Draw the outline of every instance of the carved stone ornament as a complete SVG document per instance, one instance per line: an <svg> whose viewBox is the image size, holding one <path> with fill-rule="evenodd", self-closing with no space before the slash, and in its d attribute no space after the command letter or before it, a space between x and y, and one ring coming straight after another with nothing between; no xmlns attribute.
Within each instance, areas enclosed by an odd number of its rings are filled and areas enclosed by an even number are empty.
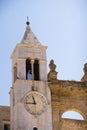
<svg viewBox="0 0 87 130"><path fill-rule="evenodd" d="M48 74L48 81L55 80L57 79L57 72L55 71L56 67L55 63L54 65L54 61L53 58L50 62L49 66L50 70L50 72Z"/></svg>
<svg viewBox="0 0 87 130"><path fill-rule="evenodd" d="M87 63L85 64L84 65L84 70L83 68L84 72L84 75L81 80L83 81L87 81Z"/></svg>
<svg viewBox="0 0 87 130"><path fill-rule="evenodd" d="M55 71L56 67L55 63L54 65L54 60L51 60L49 65L50 71Z"/></svg>

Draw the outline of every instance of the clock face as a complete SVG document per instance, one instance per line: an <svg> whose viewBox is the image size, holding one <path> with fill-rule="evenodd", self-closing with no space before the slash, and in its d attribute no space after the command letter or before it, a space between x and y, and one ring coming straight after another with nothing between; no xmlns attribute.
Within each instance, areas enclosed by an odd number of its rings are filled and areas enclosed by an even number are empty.
<svg viewBox="0 0 87 130"><path fill-rule="evenodd" d="M24 100L24 104L27 111L34 115L38 115L45 111L47 107L47 101L45 97L45 96L38 92L34 91L27 93Z"/></svg>

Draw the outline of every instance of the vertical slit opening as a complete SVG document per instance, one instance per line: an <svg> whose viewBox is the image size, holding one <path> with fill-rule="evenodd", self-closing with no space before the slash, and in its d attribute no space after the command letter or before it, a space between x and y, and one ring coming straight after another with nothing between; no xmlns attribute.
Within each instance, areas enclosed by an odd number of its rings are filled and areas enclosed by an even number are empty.
<svg viewBox="0 0 87 130"><path fill-rule="evenodd" d="M34 62L34 80L39 80L39 62L40 61L36 60Z"/></svg>
<svg viewBox="0 0 87 130"><path fill-rule="evenodd" d="M32 72L31 65L31 61L32 60L28 59L26 61L26 79L28 80L32 80Z"/></svg>

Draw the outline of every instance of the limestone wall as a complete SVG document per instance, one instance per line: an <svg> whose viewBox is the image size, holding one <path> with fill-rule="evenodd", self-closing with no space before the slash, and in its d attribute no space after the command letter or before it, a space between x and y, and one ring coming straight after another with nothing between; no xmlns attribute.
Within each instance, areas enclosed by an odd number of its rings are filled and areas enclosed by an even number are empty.
<svg viewBox="0 0 87 130"><path fill-rule="evenodd" d="M52 80L54 81L49 82L49 84L48 85L51 91L52 101L52 112L53 126L53 130L83 130L87 129L85 128L87 120L87 83L85 82L68 81ZM67 111L71 111L69 110L73 111L72 110L77 112L83 116L84 120L85 121L77 120L79 121L75 120L68 120L62 119L62 114Z"/></svg>
<svg viewBox="0 0 87 130"><path fill-rule="evenodd" d="M4 130L4 123L10 123L10 107L6 106L0 106L0 130Z"/></svg>
<svg viewBox="0 0 87 130"><path fill-rule="evenodd" d="M86 122L82 120L74 120L70 119L72 120L66 119L62 119L61 124L61 130L85 130L85 126Z"/></svg>

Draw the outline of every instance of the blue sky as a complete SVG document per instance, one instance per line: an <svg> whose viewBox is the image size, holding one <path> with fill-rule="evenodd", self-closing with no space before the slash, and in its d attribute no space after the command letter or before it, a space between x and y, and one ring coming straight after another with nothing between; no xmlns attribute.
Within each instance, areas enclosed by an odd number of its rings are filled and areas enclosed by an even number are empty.
<svg viewBox="0 0 87 130"><path fill-rule="evenodd" d="M47 53L47 59L48 65L50 61L50 59L54 59L54 61L57 67L56 70L58 73L58 79L67 80L75 80L79 81L82 78L83 74L83 69L84 65L87 61L87 8L87 1L85 0L43 0L45 1L39 0L13 0L0 0L0 43L1 47L0 52L0 79L1 77L0 84L0 104L3 105L9 105L9 92L10 88L12 85L11 62L10 56L17 43L20 43L24 33L26 25L25 23L26 23L27 16L29 16L30 25L32 30L35 34L41 43L43 45L44 45L48 46ZM49 72L49 67L48 70Z"/></svg>

